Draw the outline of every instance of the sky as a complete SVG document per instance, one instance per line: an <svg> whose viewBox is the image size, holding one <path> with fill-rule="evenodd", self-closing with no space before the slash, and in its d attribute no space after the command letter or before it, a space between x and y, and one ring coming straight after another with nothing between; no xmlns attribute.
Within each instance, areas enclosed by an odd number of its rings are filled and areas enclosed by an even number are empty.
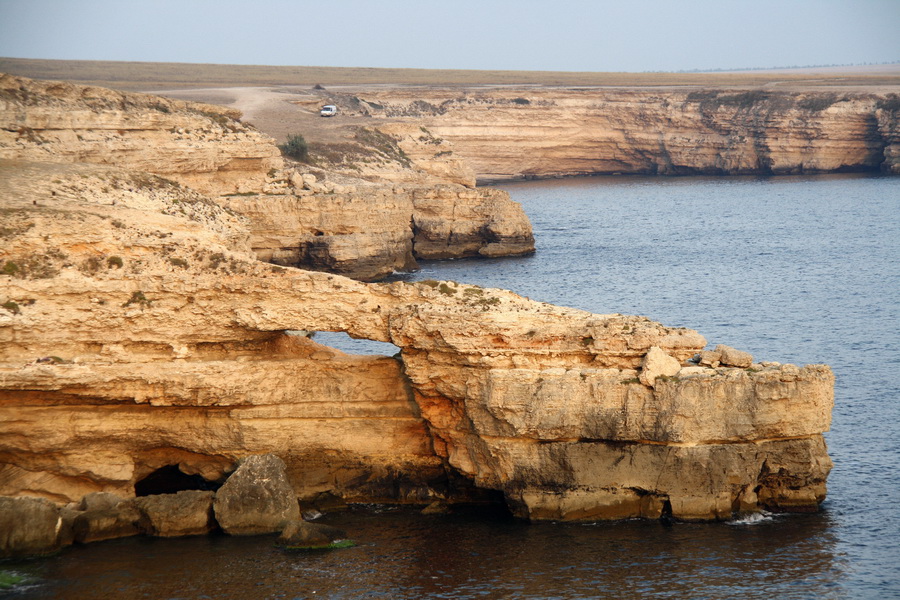
<svg viewBox="0 0 900 600"><path fill-rule="evenodd" d="M313 66L336 66L504 70L603 71L667 71L900 62L900 0L598 0L594 1L502 0L254 0L0 0L0 57Z"/></svg>

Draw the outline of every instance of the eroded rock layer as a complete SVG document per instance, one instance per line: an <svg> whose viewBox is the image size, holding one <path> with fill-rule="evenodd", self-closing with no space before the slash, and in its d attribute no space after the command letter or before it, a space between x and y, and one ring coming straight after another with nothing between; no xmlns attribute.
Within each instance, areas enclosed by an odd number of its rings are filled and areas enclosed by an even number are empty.
<svg viewBox="0 0 900 600"><path fill-rule="evenodd" d="M368 114L423 123L433 134L452 141L457 152L470 163L481 180L610 173L677 174L773 174L866 171L900 172L900 128L898 122L900 99L897 95L826 91L794 92L737 89L731 90L522 89L442 90L416 88L369 91L361 95Z"/></svg>
<svg viewBox="0 0 900 600"><path fill-rule="evenodd" d="M595 314L533 302L508 292L446 282L363 284L340 276L282 268L254 260L240 218L178 185L114 186L129 175L111 167L13 163L2 165L5 215L0 318L1 495L32 494L64 502L98 490L129 494L144 477L167 465L216 481L242 456L270 451L284 458L292 484L301 498L328 491L351 499L424 501L453 494L445 475L448 469L471 479L479 487L502 490L519 515L534 518L613 518L667 514L684 519L724 519L734 510L812 510L823 497L829 463L821 433L829 426L833 380L827 367L755 365L751 368L689 366L686 361L706 347L705 339L692 330L666 327L640 317ZM400 358L350 357L285 331L345 331L354 336L395 343L403 350ZM662 353L679 367L673 376L647 358Z"/></svg>
<svg viewBox="0 0 900 600"><path fill-rule="evenodd" d="M505 192L474 188L474 174L465 162L416 127L397 125L369 134L372 139L395 148L395 153L372 158L372 162L354 166L356 174L367 178L340 176L340 182L316 179L307 164L285 164L273 140L241 122L237 111L215 106L57 82L43 82L0 74L0 158L63 161L109 165L162 176L213 198L221 204L249 217L250 244L261 259L284 265L334 272L365 280L379 279L395 271L416 268L415 258L447 258L519 255L535 251L531 225L521 208Z"/></svg>
<svg viewBox="0 0 900 600"><path fill-rule="evenodd" d="M245 456L271 452L285 461L289 482L300 499L332 494L351 500L428 501L460 498L459 481L502 492L517 515L530 518L591 519L668 516L691 520L723 519L740 510L814 510L824 497L830 463L821 434L829 428L834 380L828 367L755 363L749 355L724 346L703 353L707 341L697 332L620 314L596 314L534 302L510 292L450 282L366 284L337 275L275 266L256 259L252 220L185 185L142 172L89 162L30 162L20 158L0 161L2 216L0 255L0 495L42 497L63 503L100 490L129 496L162 471L217 482ZM344 331L354 337L391 342L402 349L396 358L347 356L299 334L311 331ZM268 193L247 195L288 197L287 186L356 203L349 190L317 189L313 178L265 174ZM458 231L447 233L437 218L412 219L418 242L436 255L445 252L444 235L477 245ZM425 216L440 213L446 197L413 187L404 192ZM522 241L515 232L496 224L488 236ZM249 182L260 176L251 169L242 176Z"/></svg>

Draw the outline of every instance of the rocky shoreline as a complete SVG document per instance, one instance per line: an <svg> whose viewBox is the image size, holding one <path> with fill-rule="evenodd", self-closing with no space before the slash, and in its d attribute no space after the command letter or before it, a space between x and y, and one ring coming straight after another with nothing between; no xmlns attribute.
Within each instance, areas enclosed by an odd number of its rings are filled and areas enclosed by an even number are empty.
<svg viewBox="0 0 900 600"><path fill-rule="evenodd" d="M0 539L0 557L44 555L73 544L81 544L139 535L159 537L179 537L220 532L230 535L255 535L281 533L279 544L289 547L323 547L346 538L345 532L323 525L310 522L303 518L293 490L286 476L284 461L273 455L250 455L239 461L234 472L215 491L191 490L126 498L107 492L95 492L86 495L78 501L60 506L45 499L26 496L0 498L0 529L5 533Z"/></svg>
<svg viewBox="0 0 900 600"><path fill-rule="evenodd" d="M53 513L59 525L63 508L92 510L94 493L111 493L124 499L130 531L154 532L151 501L138 499L159 476L190 477L198 486L218 484L249 456L271 454L283 462L294 505L329 496L345 502L446 503L481 494L501 495L513 514L524 519L601 520L639 517L707 521L755 511L814 511L823 500L830 463L822 434L830 427L834 378L827 365L794 366L762 361L723 345L710 352L700 333L623 314L596 314L532 301L510 292L448 281L372 284L329 273L295 268L306 236L323 239L323 254L374 271L380 242L407 260L415 248L431 257L454 251L491 256L528 251L531 229L520 207L501 193L443 180L413 168L398 171L403 181L350 180L284 165L272 141L234 119L228 110L106 90L1 77L0 194L4 219L0 255L0 492L18 506ZM396 357L349 356L297 332L338 331L399 346ZM396 144L432 144L426 130L391 129ZM191 506L217 502L218 492L183 495Z"/></svg>

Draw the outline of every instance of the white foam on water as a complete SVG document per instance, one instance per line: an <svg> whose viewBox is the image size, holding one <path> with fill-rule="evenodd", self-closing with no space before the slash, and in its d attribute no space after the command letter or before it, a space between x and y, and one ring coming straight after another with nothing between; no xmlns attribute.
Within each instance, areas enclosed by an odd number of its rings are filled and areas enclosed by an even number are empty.
<svg viewBox="0 0 900 600"><path fill-rule="evenodd" d="M728 522L731 525L741 526L752 525L773 521L774 519L774 515L765 511L755 513L751 513L739 516L739 517Z"/></svg>

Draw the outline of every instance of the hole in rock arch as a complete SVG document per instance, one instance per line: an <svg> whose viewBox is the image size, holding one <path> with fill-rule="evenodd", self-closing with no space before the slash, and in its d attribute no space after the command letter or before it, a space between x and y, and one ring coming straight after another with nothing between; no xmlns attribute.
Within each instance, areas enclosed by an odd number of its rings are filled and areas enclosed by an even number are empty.
<svg viewBox="0 0 900 600"><path fill-rule="evenodd" d="M168 494L186 490L217 490L222 483L208 481L198 474L188 475L182 472L177 465L167 465L152 472L142 479L135 483L135 495L139 497L158 494Z"/></svg>
<svg viewBox="0 0 900 600"><path fill-rule="evenodd" d="M400 351L399 347L391 343L375 341L366 339L354 339L344 332L334 332L320 331L314 333L312 338L316 343L337 349L348 354L363 355L375 355L392 356L396 354Z"/></svg>

